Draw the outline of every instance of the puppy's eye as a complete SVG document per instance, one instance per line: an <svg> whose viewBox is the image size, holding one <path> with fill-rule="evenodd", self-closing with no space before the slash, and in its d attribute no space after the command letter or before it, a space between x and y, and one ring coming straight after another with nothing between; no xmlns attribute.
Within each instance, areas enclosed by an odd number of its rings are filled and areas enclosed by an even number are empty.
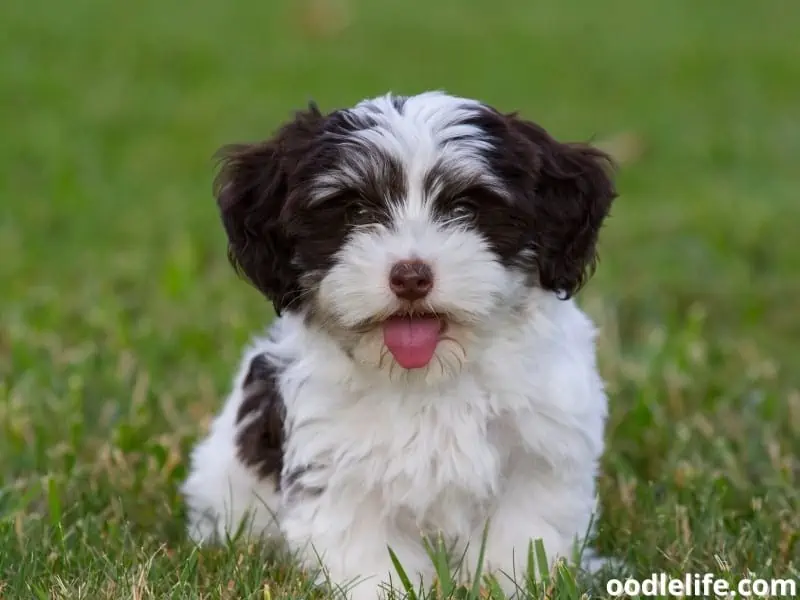
<svg viewBox="0 0 800 600"><path fill-rule="evenodd" d="M473 218L477 213L477 205L470 197L459 197L454 200L451 206L451 213L453 217L462 218Z"/></svg>
<svg viewBox="0 0 800 600"><path fill-rule="evenodd" d="M371 213L369 209L363 201L355 200L347 209L347 217L349 222L355 224L362 223L369 219Z"/></svg>

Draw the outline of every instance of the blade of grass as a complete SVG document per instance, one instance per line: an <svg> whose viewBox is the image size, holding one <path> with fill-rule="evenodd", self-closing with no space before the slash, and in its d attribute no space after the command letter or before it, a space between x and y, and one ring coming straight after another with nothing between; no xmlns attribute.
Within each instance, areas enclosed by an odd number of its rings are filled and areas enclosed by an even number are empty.
<svg viewBox="0 0 800 600"><path fill-rule="evenodd" d="M488 535L490 522L487 520L482 533L481 542L474 580L472 586L470 593L468 598L477 600L480 596L482 572L483 565L485 558L485 552L488 539Z"/></svg>
<svg viewBox="0 0 800 600"><path fill-rule="evenodd" d="M388 548L390 558L407 595L408 600L419 600L417 595L406 572L395 553L391 548Z"/></svg>

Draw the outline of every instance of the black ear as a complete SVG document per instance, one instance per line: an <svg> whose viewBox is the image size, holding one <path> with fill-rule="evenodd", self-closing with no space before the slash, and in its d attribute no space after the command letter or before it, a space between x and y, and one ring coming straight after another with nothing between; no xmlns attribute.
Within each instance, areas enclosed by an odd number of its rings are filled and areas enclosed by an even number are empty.
<svg viewBox="0 0 800 600"><path fill-rule="evenodd" d="M517 139L515 145L522 160L527 160L536 173L535 195L531 200L533 204L532 227L536 266L542 287L555 291L566 298L573 296L594 272L597 260L597 241L599 232L617 194L612 176L614 165L610 156L598 149L582 143L562 143L555 140L542 127L511 114L508 118Z"/></svg>
<svg viewBox="0 0 800 600"><path fill-rule="evenodd" d="M286 233L282 220L287 202L291 193L292 178L298 167L308 153L319 131L323 116L313 104L307 111L298 112L293 121L283 126L272 139L261 143L228 145L219 150L220 168L214 183L214 191L228 238L228 254L231 264L271 301L278 313L290 305L300 294L297 271L292 264L294 253L293 242Z"/></svg>

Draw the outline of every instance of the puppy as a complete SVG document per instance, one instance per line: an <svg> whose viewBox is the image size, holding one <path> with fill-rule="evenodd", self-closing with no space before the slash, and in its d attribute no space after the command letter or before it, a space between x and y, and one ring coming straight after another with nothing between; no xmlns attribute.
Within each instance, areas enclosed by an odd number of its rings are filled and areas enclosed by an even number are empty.
<svg viewBox="0 0 800 600"><path fill-rule="evenodd" d="M572 299L594 270L598 233L616 196L609 156L585 144L556 142L541 126L473 100L430 92L412 96L387 95L323 115L313 104L266 141L224 148L215 190L233 264L273 305L279 317L246 351L227 400L207 435L192 452L190 474L183 487L190 513L189 534L199 542L221 541L241 527L250 536L279 539L304 563L357 599L376 598L396 576L388 547L417 582L432 583L433 567L422 540L426 536L447 543L465 575L475 572L485 526L489 523L483 567L512 593L516 588L510 575L525 575L531 541L541 540L549 559L568 557L587 534L595 508L595 478L604 443L607 401L595 361L594 326Z"/></svg>

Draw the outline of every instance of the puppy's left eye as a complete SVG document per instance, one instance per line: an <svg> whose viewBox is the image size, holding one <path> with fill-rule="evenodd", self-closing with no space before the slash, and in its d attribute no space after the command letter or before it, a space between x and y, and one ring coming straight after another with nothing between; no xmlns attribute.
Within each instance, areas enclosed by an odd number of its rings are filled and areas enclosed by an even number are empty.
<svg viewBox="0 0 800 600"><path fill-rule="evenodd" d="M477 205L470 197L459 197L454 200L451 206L451 210L450 211L453 217L464 218L473 218L477 213Z"/></svg>

